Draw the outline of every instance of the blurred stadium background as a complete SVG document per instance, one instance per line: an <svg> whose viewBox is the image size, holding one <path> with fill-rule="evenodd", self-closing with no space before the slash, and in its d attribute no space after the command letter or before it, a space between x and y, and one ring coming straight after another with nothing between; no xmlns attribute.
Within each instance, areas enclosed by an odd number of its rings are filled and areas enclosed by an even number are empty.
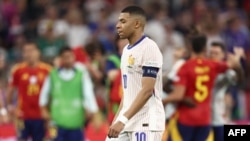
<svg viewBox="0 0 250 141"><path fill-rule="evenodd" d="M148 23L145 30L145 34L154 39L162 51L164 58L164 63L163 70L166 77L175 61L177 51L182 48L185 48L185 39L190 28L197 27L208 36L208 47L212 41L220 41L224 43L228 52L231 52L235 46L244 48L245 54L245 58L241 59L245 77L244 84L232 86L229 90L226 98L227 110L227 115L232 123L241 124L246 124L250 119L250 16L250 0L0 0L0 100L5 103L6 86L8 85L8 78L11 67L22 60L21 53L21 46L28 40L32 40L36 41L42 53L42 59L47 62L56 65L56 56L58 52L64 45L68 45L74 50L77 61L82 63L88 66L95 88L95 94L100 110L99 115L90 121L94 127L86 126L85 132L86 138L90 141L102 141L108 131L108 125L106 113L107 98L106 89L104 81L106 76L105 63L108 55L115 52L115 45L116 31L115 26L119 12L127 5L136 4L142 6L146 11L148 18ZM12 123L4 123L2 118L0 118L0 140L15 136L15 130Z"/></svg>

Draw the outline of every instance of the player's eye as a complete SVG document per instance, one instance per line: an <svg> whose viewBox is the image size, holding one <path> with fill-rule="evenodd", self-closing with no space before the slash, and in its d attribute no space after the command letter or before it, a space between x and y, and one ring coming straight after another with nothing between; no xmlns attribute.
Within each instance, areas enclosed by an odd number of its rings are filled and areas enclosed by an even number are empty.
<svg viewBox="0 0 250 141"><path fill-rule="evenodd" d="M120 20L121 23L126 23L126 21L124 20Z"/></svg>

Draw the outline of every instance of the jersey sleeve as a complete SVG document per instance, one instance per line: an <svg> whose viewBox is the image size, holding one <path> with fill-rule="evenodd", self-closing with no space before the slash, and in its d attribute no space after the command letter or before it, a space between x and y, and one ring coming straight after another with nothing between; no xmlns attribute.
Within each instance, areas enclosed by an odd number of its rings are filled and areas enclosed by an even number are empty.
<svg viewBox="0 0 250 141"><path fill-rule="evenodd" d="M217 73L223 73L227 71L228 67L228 65L224 62L214 62L215 66L215 69Z"/></svg>
<svg viewBox="0 0 250 141"><path fill-rule="evenodd" d="M187 86L187 81L188 83L187 79L188 81L187 75L187 71L185 65L183 65L179 70L177 73L176 78L174 81L175 86L176 85L180 85Z"/></svg>
<svg viewBox="0 0 250 141"><path fill-rule="evenodd" d="M145 51L143 55L142 65L143 73L143 77L152 77L156 78L156 77L158 73L158 72L162 67L163 62L162 55L158 47L156 47L158 46L153 44L151 45L146 46Z"/></svg>

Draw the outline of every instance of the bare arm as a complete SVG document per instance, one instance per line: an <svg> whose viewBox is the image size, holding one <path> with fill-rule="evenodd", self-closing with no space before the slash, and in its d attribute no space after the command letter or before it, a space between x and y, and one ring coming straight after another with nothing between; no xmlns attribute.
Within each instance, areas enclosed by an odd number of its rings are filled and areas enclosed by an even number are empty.
<svg viewBox="0 0 250 141"><path fill-rule="evenodd" d="M143 77L142 80L142 88L139 93L136 97L129 109L124 114L124 116L128 118L129 119L133 117L146 103L151 96L152 96L156 80L154 79L156 78L148 77Z"/></svg>
<svg viewBox="0 0 250 141"><path fill-rule="evenodd" d="M170 94L164 99L163 100L163 104L166 105L168 103L175 102L179 102L183 100L186 88L185 86L181 85L176 85L174 88L173 92Z"/></svg>
<svg viewBox="0 0 250 141"><path fill-rule="evenodd" d="M7 89L7 105L12 105L14 92L15 91L15 87L11 85L9 85Z"/></svg>
<svg viewBox="0 0 250 141"><path fill-rule="evenodd" d="M108 79L112 82L116 77L118 73L118 69L113 69L109 71L107 75Z"/></svg>
<svg viewBox="0 0 250 141"><path fill-rule="evenodd" d="M48 106L50 94L50 77L47 77L45 81L44 82L43 87L42 87L39 99L39 104L41 111L42 117L46 120L50 120L49 108Z"/></svg>

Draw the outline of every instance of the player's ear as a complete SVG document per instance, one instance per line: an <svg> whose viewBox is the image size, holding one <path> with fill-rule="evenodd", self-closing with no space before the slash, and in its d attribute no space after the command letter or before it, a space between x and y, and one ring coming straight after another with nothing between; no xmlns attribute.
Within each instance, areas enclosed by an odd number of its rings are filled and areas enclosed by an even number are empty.
<svg viewBox="0 0 250 141"><path fill-rule="evenodd" d="M140 20L136 20L135 23L135 27L136 29L139 28L141 24Z"/></svg>

